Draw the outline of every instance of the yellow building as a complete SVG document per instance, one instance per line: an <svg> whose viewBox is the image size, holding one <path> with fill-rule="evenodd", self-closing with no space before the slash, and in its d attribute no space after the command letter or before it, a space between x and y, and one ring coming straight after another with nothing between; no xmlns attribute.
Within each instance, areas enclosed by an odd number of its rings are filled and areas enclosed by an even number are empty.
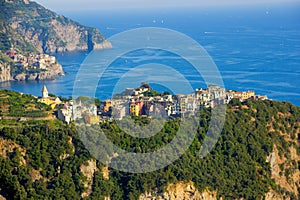
<svg viewBox="0 0 300 200"><path fill-rule="evenodd" d="M109 110L112 106L112 101L110 100L105 100L104 103L103 111L106 112L110 111Z"/></svg>
<svg viewBox="0 0 300 200"><path fill-rule="evenodd" d="M180 100L180 106L181 112L186 112L186 110L187 98L186 97L182 97Z"/></svg>
<svg viewBox="0 0 300 200"><path fill-rule="evenodd" d="M130 115L133 116L139 116L139 110L140 112L139 108L139 105L133 104L131 104L130 107Z"/></svg>
<svg viewBox="0 0 300 200"><path fill-rule="evenodd" d="M101 120L99 116L89 115L88 114L85 118L85 122L88 124L96 124L100 122L101 122Z"/></svg>
<svg viewBox="0 0 300 200"><path fill-rule="evenodd" d="M247 92L248 94L248 98L255 97L255 92L253 91L249 91Z"/></svg>
<svg viewBox="0 0 300 200"><path fill-rule="evenodd" d="M253 91L248 91L246 92L235 92L234 94L234 98L238 98L242 101L249 99L253 97L255 97L255 92Z"/></svg>
<svg viewBox="0 0 300 200"><path fill-rule="evenodd" d="M48 92L48 91L45 85L44 84L42 91L42 97L38 99L38 101L47 105L51 106L52 109L54 109L57 105L61 103L61 100L57 97L49 97Z"/></svg>
<svg viewBox="0 0 300 200"><path fill-rule="evenodd" d="M249 91L247 92L243 92L242 95L242 100L250 99L251 98L255 96L255 95L254 91Z"/></svg>

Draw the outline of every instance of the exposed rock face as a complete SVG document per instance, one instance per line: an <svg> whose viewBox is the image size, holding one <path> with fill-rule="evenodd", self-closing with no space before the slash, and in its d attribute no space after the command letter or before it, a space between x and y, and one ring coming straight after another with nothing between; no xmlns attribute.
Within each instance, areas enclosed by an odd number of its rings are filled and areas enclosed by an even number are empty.
<svg viewBox="0 0 300 200"><path fill-rule="evenodd" d="M211 192L207 190L203 192L200 192L197 190L192 182L188 183L184 183L180 182L175 184L170 184L167 189L167 192L160 194L153 192L147 192L141 195L139 199L142 200L216 200L217 198L217 191Z"/></svg>
<svg viewBox="0 0 300 200"><path fill-rule="evenodd" d="M24 159L26 152L20 145L14 143L13 141L0 138L0 157L5 158L7 158L7 153L10 153L14 151L14 149L18 149L20 153L21 158L20 159L20 165L26 166L26 160ZM1 187L0 189L1 191Z"/></svg>
<svg viewBox="0 0 300 200"><path fill-rule="evenodd" d="M24 73L20 73L22 74L18 74L14 76L14 80L19 81L25 81L26 79L26 74Z"/></svg>
<svg viewBox="0 0 300 200"><path fill-rule="evenodd" d="M31 53L42 53L53 54L61 52L74 51L87 51L111 48L111 44L97 29L84 26L65 17L57 14L32 1L24 0L0 0L1 7L0 22L0 35L3 42L0 46L0 82L12 80L22 81L31 80L51 80L63 75L63 71L61 65L58 64L47 68L46 71L28 73L23 71L16 73L7 60L3 59L2 53L3 51L3 55L12 48L18 52L26 56Z"/></svg>
<svg viewBox="0 0 300 200"><path fill-rule="evenodd" d="M38 72L40 73L23 73L17 74L13 76L13 80L20 81L27 81L44 80L52 80L64 75L64 73L60 64L55 64L57 65L49 66L46 71Z"/></svg>
<svg viewBox="0 0 300 200"><path fill-rule="evenodd" d="M110 170L109 172L108 166L104 166L102 169L103 178L107 180L109 180L109 176Z"/></svg>
<svg viewBox="0 0 300 200"><path fill-rule="evenodd" d="M295 137L291 137L290 133L294 133L299 136L300 130L299 122L290 123L289 121L288 127L293 127L293 129L289 131L278 130L278 132L284 141L288 143L294 143L283 151L282 147L274 145L273 150L265 161L270 163L271 171L272 178L274 179L276 184L282 189L289 193L283 192L279 194L274 191L275 190L270 189L269 193L266 194L266 199L293 199L290 194L294 194L297 198L300 196L299 192L300 184L300 172L299 168L300 158L299 154L296 149L299 148L300 143L299 142L299 138ZM268 124L267 127L270 132L274 132L276 129L273 124L276 124L282 127L282 124L277 122L275 118L272 118L273 123ZM292 115L290 112L284 113L278 112L278 118L288 118ZM296 166L298 162L298 167Z"/></svg>
<svg viewBox="0 0 300 200"><path fill-rule="evenodd" d="M283 197L277 193L273 190L271 189L265 196L265 200L283 200Z"/></svg>
<svg viewBox="0 0 300 200"><path fill-rule="evenodd" d="M93 49L100 50L104 49L108 49L112 48L112 45L109 41L105 40L105 41L99 44L97 43L93 43Z"/></svg>
<svg viewBox="0 0 300 200"><path fill-rule="evenodd" d="M299 196L297 187L299 186L300 182L300 171L296 169L296 170L291 166L287 160L287 158L283 156L279 156L279 154L278 150L276 146L274 146L274 149L267 159L267 162L269 162L271 167L272 176L275 180L276 184L288 191L293 193ZM298 156L297 155L296 149L293 147L290 148L291 156L291 160L298 162L300 161L300 157ZM280 196L274 192L266 196L278 196L278 200ZM286 178L285 173L286 170L290 171L290 175ZM271 199L276 199L275 197ZM279 167L282 166L284 167ZM282 200L282 195L281 198ZM289 197L284 197L287 198Z"/></svg>
<svg viewBox="0 0 300 200"><path fill-rule="evenodd" d="M0 82L4 82L9 81L12 79L11 76L11 74L10 65L5 63L3 65L0 61Z"/></svg>
<svg viewBox="0 0 300 200"><path fill-rule="evenodd" d="M197 190L192 182L186 183L179 182L179 183L174 184L170 184L167 188L167 192L162 193L154 192L146 192L140 195L139 200L217 200L217 191L212 191L206 190L202 192L200 192ZM275 191L271 188L269 192L265 194L265 200L277 200L290 199L290 197L279 194ZM221 200L224 198L220 198ZM239 199L242 200L244 199Z"/></svg>
<svg viewBox="0 0 300 200"><path fill-rule="evenodd" d="M84 30L86 29L74 23L63 24L55 19L49 22L48 21L49 28L48 32L44 32L44 30L40 30L36 28L32 27L28 28L28 25L17 22L12 23L11 26L13 28L20 34L24 37L27 42L33 44L39 52L49 53L53 53L73 51L83 51L97 49L104 49L111 48L111 44L103 38L103 36L95 29ZM59 16L62 20L66 20L63 16ZM49 35L53 35L49 39ZM94 37L93 34L97 34Z"/></svg>
<svg viewBox="0 0 300 200"><path fill-rule="evenodd" d="M70 135L68 142L72 149L72 152L75 153L75 147L73 143L73 139Z"/></svg>
<svg viewBox="0 0 300 200"><path fill-rule="evenodd" d="M85 192L83 192L81 196L84 198L89 196L92 192L93 177L95 172L99 170L98 169L96 166L96 161L94 160L90 160L85 164L83 164L80 168L80 172L86 177L86 181L83 182L85 188L86 188Z"/></svg>
<svg viewBox="0 0 300 200"><path fill-rule="evenodd" d="M56 79L56 78L64 75L64 73L62 69L62 66L60 64L56 64L58 65L51 66L47 71L41 72L37 74L36 80L47 80Z"/></svg>
<svg viewBox="0 0 300 200"><path fill-rule="evenodd" d="M34 182L41 179L42 177L39 171L34 169L31 169L30 171L30 175L32 179L33 183Z"/></svg>
<svg viewBox="0 0 300 200"><path fill-rule="evenodd" d="M111 45L97 29L80 25L80 24L46 9L35 2L28 1L15 0L10 2L5 1L3 10L1 9L7 16L5 20L10 27L18 34L41 53L54 53L70 51L76 51L111 48Z"/></svg>

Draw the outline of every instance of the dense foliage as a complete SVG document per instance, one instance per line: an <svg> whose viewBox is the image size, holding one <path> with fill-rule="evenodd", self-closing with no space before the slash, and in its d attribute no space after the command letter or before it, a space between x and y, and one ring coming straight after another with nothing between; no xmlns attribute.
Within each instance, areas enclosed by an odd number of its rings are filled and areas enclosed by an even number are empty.
<svg viewBox="0 0 300 200"><path fill-rule="evenodd" d="M105 196L109 196L113 199L137 199L140 194L146 191L155 190L164 191L169 183L175 183L179 181L193 181L200 191L208 188L218 191L218 197L229 199L241 198L248 199L260 199L271 188L295 199L295 195L286 192L271 179L270 164L266 162L266 158L272 151L274 143L282 154L290 158L288 148L293 145L300 155L299 144L295 144L299 136L300 108L287 103L282 103L271 101L249 101L245 103L233 102L228 106L225 125L218 143L210 154L203 159L199 159L199 151L207 130L210 118L210 109L201 110L201 120L196 137L189 149L179 160L161 170L144 174L135 174L125 173L111 169L109 180L105 179L102 174L103 164L97 163L98 170L94 175L90 199L104 199ZM0 140L10 141L16 147L11 151L7 150L6 157L2 155L0 159L0 194L11 199L80 199L85 188L83 183L86 179L80 171L80 166L92 158L79 139L74 125L67 125L55 120L53 121L30 121L26 122L6 121L1 121L0 128ZM103 122L101 126L105 133L116 145L133 152L145 152L157 149L172 140L178 128L180 120L175 119L167 122L159 133L151 138L143 139L133 138L118 128L115 122ZM149 124L148 119L142 118L134 118L136 124ZM34 180L32 174L35 170L40 173L41 178ZM286 133L295 142L284 140L281 135ZM294 166L299 169L299 162ZM270 130L270 123L274 129Z"/></svg>

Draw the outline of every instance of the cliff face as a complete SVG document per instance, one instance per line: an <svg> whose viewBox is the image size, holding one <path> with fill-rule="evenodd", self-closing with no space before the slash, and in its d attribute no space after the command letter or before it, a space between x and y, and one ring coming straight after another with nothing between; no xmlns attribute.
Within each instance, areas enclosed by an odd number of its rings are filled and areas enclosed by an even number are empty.
<svg viewBox="0 0 300 200"><path fill-rule="evenodd" d="M195 187L193 183L191 182L187 183L179 182L175 184L171 184L167 187L167 191L162 194L157 193L153 192L147 192L143 194L139 197L139 200L190 200L216 200L217 198L217 192L211 192L207 190L203 192L199 192Z"/></svg>
<svg viewBox="0 0 300 200"><path fill-rule="evenodd" d="M93 179L95 173L98 169L96 165L96 161L94 160L90 160L80 166L80 170L84 177L86 177L86 181L83 182L85 189L85 191L81 194L82 198L86 198L87 197L92 193L92 189Z"/></svg>
<svg viewBox="0 0 300 200"><path fill-rule="evenodd" d="M81 25L63 16L46 9L35 2L18 0L9 1L7 0L0 0L2 13L1 16L1 21L4 21L10 27L12 31L21 36L25 41L33 46L41 53L55 53L69 51L83 51L97 49L102 49L111 48L111 45L97 29Z"/></svg>
<svg viewBox="0 0 300 200"><path fill-rule="evenodd" d="M27 23L16 21L18 22L12 22L11 27L19 33L20 35L24 36L25 40L34 45L39 52L50 53L54 53L70 51L90 51L94 49L102 49L111 48L111 44L100 34L98 30L81 26L69 20L62 16L56 16L55 19L46 22L47 28L41 27L34 27ZM64 23L63 21L68 21Z"/></svg>
<svg viewBox="0 0 300 200"><path fill-rule="evenodd" d="M105 38L97 29L84 26L65 17L57 14L49 10L34 2L26 0L0 0L0 9L1 7L0 19L0 82L12 80L22 81L27 80L50 80L58 77L64 75L62 67L59 63L48 65L48 64L41 70L32 69L28 69L24 64L25 60L16 60L13 55L8 57L4 54L12 50L17 54L26 57L32 54L37 55L38 53L43 54L53 54L61 52L74 51L90 51L94 49L104 49L111 48L111 44ZM21 68L18 63L23 63Z"/></svg>
<svg viewBox="0 0 300 200"><path fill-rule="evenodd" d="M57 62L55 57L44 54L32 54L28 57L21 54L16 54L13 59L9 57L2 53L0 49L0 82L4 82L13 80L17 81L21 81L48 80L52 80L64 75L62 65ZM32 58L35 56L37 58Z"/></svg>
<svg viewBox="0 0 300 200"><path fill-rule="evenodd" d="M1 63L0 61L0 82L4 82L9 81L11 80L11 76L10 65L6 63Z"/></svg>
<svg viewBox="0 0 300 200"><path fill-rule="evenodd" d="M17 74L12 77L13 80L18 81L27 81L44 80L53 80L59 77L64 75L64 73L60 64L57 64L53 66L49 66L47 70L45 71L40 72L36 73L23 73Z"/></svg>
<svg viewBox="0 0 300 200"><path fill-rule="evenodd" d="M286 122L291 117L291 113L284 113L278 112L277 119L272 117L272 123L268 123L267 127L271 133L277 131L277 132L281 138L283 143L292 144L290 145L284 145L286 149L285 151L282 151L282 147L279 145L274 145L273 150L267 158L266 161L270 164L272 177L275 181L275 183L279 186L281 191L285 191L280 195L274 192L269 199L280 199L279 195L285 199L292 199L290 194L295 194L295 196L300 197L300 165L299 146L300 132L299 128L300 122L289 122L285 125L284 125L278 121L283 118ZM282 127L286 126L290 128L289 132L282 128ZM281 129L278 131L275 129L279 129L275 126L277 126ZM290 133L294 133L296 134L291 136Z"/></svg>

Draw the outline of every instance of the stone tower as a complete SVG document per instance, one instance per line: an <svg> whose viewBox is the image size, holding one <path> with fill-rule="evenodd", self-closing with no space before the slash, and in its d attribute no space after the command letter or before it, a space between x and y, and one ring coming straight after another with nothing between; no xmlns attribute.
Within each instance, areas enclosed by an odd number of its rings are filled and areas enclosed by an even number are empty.
<svg viewBox="0 0 300 200"><path fill-rule="evenodd" d="M48 91L45 85L44 84L42 91L42 98L48 98Z"/></svg>

